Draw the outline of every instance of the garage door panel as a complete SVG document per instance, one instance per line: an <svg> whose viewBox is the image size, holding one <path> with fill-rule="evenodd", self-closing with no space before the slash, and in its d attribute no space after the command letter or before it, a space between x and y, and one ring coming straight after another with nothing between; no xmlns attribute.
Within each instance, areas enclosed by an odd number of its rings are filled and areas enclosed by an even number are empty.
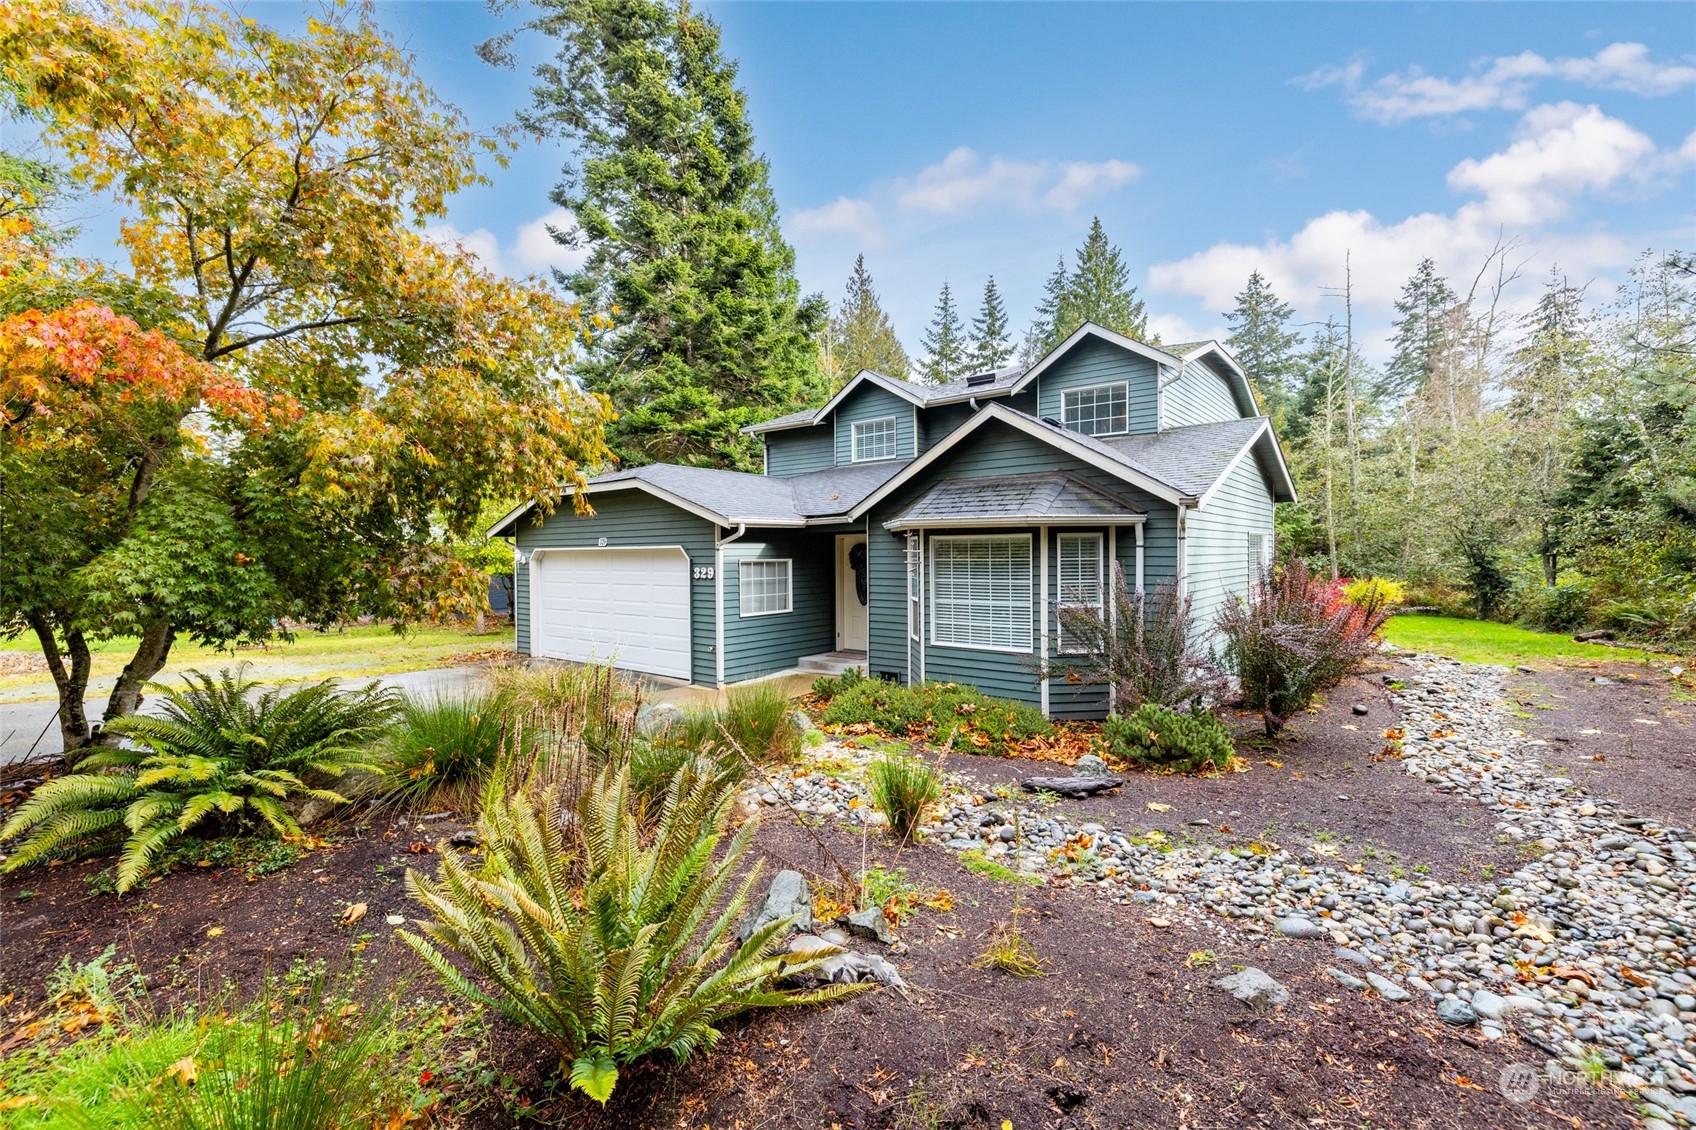
<svg viewBox="0 0 1696 1130"><path fill-rule="evenodd" d="M690 589L687 557L678 549L620 548L612 549L538 551L536 558L536 622L532 626L532 649L537 655L579 661L610 661L622 668L685 679L691 678L689 635Z"/></svg>

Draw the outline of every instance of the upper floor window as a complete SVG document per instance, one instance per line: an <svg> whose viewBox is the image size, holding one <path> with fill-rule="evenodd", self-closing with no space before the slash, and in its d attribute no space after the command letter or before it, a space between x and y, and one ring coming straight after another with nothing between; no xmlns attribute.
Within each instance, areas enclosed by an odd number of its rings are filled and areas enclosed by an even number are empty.
<svg viewBox="0 0 1696 1130"><path fill-rule="evenodd" d="M1088 435L1097 436L1125 434L1128 430L1128 384L1124 382L1106 384L1062 391L1062 423L1066 428Z"/></svg>
<svg viewBox="0 0 1696 1130"><path fill-rule="evenodd" d="M852 442L851 457L853 462L871 461L894 458L898 455L896 417L886 417L868 421L854 422L852 426Z"/></svg>

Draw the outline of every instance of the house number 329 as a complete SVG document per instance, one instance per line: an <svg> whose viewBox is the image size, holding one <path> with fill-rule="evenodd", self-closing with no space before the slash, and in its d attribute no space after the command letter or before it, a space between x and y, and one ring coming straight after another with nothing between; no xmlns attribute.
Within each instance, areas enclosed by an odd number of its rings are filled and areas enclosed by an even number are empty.
<svg viewBox="0 0 1696 1130"><path fill-rule="evenodd" d="M697 566L693 568L693 578L697 580L709 580L714 578L714 566Z"/></svg>

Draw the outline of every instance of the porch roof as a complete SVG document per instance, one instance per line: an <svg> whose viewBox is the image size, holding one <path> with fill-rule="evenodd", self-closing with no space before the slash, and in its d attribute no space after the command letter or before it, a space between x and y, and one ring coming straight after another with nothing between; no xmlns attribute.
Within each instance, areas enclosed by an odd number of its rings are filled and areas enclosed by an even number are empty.
<svg viewBox="0 0 1696 1130"><path fill-rule="evenodd" d="M1117 525L1142 523L1148 512L1135 504L1065 472L1051 471L1020 475L946 480L937 484L884 527L893 531L921 528L1026 525Z"/></svg>

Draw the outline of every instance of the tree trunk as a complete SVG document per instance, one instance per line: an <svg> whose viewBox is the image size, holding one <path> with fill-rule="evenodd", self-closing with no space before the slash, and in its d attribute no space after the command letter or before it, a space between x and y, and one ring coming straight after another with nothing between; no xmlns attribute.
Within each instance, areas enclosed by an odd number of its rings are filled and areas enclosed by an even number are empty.
<svg viewBox="0 0 1696 1130"><path fill-rule="evenodd" d="M91 744L91 733L84 704L91 667L91 654L83 634L76 630L66 631L66 651L61 651L51 623L44 615L32 614L26 618L37 637L55 683L59 701L57 715L61 731L62 747L67 761L74 762L78 751ZM66 666L66 652L69 652L69 667Z"/></svg>
<svg viewBox="0 0 1696 1130"><path fill-rule="evenodd" d="M103 721L108 722L118 717L134 713L140 704L142 689L165 665L174 639L174 630L164 616L145 629L135 653L117 680L103 716Z"/></svg>

